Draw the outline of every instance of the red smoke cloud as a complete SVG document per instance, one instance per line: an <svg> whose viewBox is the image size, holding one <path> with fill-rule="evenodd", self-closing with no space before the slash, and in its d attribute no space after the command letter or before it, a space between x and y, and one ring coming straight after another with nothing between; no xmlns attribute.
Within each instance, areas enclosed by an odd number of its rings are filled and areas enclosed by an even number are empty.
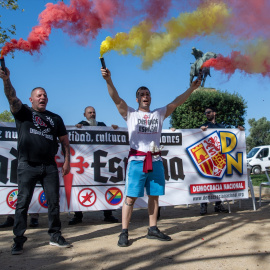
<svg viewBox="0 0 270 270"><path fill-rule="evenodd" d="M231 56L225 57L219 54L217 58L212 58L205 62L202 66L202 68L205 67L212 67L216 70L222 71L227 74L231 76L235 71L236 69L240 69L242 70L247 69L244 71L248 72L249 66L250 61L248 57L241 54L241 52L233 51L231 54Z"/></svg>
<svg viewBox="0 0 270 270"><path fill-rule="evenodd" d="M270 76L270 56L265 56L259 57L259 55L244 55L240 53L242 52L237 51L233 51L229 57L225 57L219 54L217 58L213 58L205 62L201 67L212 67L216 70L221 71L226 74L230 76L237 70L243 71L248 74L253 74L258 73L264 76Z"/></svg>
<svg viewBox="0 0 270 270"><path fill-rule="evenodd" d="M232 51L230 55L226 57L220 55L215 59L211 59L204 63L204 67L212 67L216 70L218 70L230 76L237 70L243 71L248 74L261 74L264 76L270 76L270 57L269 53L270 39L270 18L269 14L270 10L270 0L247 0L243 1L235 0L223 0L223 2L227 3L231 11L231 15L228 23L228 27L226 33L233 37L234 41L238 43L241 47L242 52ZM222 1L220 0L205 0L211 2Z"/></svg>
<svg viewBox="0 0 270 270"><path fill-rule="evenodd" d="M31 32L26 40L20 38L19 40L13 39L2 48L1 55L3 56L14 50L21 50L29 52L32 54L36 51L39 52L42 45L46 45L46 42L49 41L49 36L53 28L61 29L64 32L75 38L80 45L84 45L88 44L89 40L94 39L102 28L108 27L112 26L116 17L125 17L127 9L131 9L130 4L125 7L124 8L125 0L71 0L69 6L60 1L56 4L48 3L45 10L39 15L39 25L33 27ZM162 0L151 0L149 1L142 2L142 8L140 12L155 25L162 19L166 17L171 5L171 0L164 1Z"/></svg>
<svg viewBox="0 0 270 270"><path fill-rule="evenodd" d="M228 4L232 11L232 16L230 20L230 27L228 30L236 36L242 38L244 37L250 39L261 36L269 38L270 36L270 18L269 14L270 8L270 0L246 0L242 1L236 0L224 0L224 2Z"/></svg>
<svg viewBox="0 0 270 270"><path fill-rule="evenodd" d="M15 49L22 50L32 53L35 51L39 52L42 45L45 45L49 38L52 28L60 28L65 32L72 36L76 37L78 43L82 45L86 45L90 39L95 38L101 28L112 25L116 16L120 14L122 7L120 0L95 0L91 1L87 0L71 0L69 7L62 2L56 4L48 3L45 10L39 15L39 25L34 27L26 40L21 39L17 40L13 39L9 42L8 41L2 49L1 55L3 56Z"/></svg>
<svg viewBox="0 0 270 270"><path fill-rule="evenodd" d="M163 19L165 19L168 13L171 6L171 0L148 0L146 3L146 5L145 9L147 14L147 19L151 20L153 24L154 25L155 25Z"/></svg>

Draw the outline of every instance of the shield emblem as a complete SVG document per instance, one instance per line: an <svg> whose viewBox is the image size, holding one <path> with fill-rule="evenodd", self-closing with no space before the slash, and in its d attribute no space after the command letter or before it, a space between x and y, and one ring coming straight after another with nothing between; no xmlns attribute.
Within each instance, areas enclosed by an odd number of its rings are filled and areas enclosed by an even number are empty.
<svg viewBox="0 0 270 270"><path fill-rule="evenodd" d="M190 156L199 172L205 177L220 179L222 179L224 174L226 170L226 158L225 154L221 154L220 139L217 130L192 145L186 148Z"/></svg>

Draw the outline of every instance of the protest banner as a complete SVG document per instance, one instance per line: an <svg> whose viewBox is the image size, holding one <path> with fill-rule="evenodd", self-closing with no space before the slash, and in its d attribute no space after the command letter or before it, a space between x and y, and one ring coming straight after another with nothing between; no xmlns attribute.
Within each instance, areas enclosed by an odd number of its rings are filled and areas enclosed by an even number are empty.
<svg viewBox="0 0 270 270"><path fill-rule="evenodd" d="M241 199L248 198L248 181L246 159L245 133L235 129L211 129L205 132L198 129L186 129L177 131L166 130L162 131L160 144L164 146L161 152L165 171L166 187L166 194L160 197L160 206L168 206L184 204ZM125 174L125 164L127 159L129 148L128 134L127 129L121 128L114 130L109 127L84 127L80 129L73 126L67 126L71 149L71 172L63 178L61 174L61 167L63 163L63 155L60 147L55 159L59 169L60 181L60 206L61 212L78 211L91 211L121 208L124 196ZM15 211L18 191L17 184L17 131L14 123L0 123L0 214L11 214ZM29 209L29 213L41 213L47 211L46 197L40 184L37 184ZM135 208L147 207L147 196L137 199Z"/></svg>

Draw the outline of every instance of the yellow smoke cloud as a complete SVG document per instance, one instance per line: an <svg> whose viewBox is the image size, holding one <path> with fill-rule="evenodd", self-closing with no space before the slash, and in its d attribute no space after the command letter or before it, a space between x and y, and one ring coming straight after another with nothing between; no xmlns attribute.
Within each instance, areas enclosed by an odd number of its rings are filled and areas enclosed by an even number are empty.
<svg viewBox="0 0 270 270"><path fill-rule="evenodd" d="M269 52L270 40L268 39L264 40L260 39L251 44L247 45L245 52L248 57L249 57L250 61L249 69L249 73L260 73L264 74L268 73L269 76L270 58Z"/></svg>
<svg viewBox="0 0 270 270"><path fill-rule="evenodd" d="M100 53L102 57L105 53L111 50L114 50L124 55L130 53L133 55L141 57L143 61L142 68L146 69L152 66L153 62L161 59L166 52L173 51L180 46L180 41L184 39L190 39L199 36L208 35L212 33L223 33L227 28L226 23L229 19L230 15L230 11L224 2L206 2L198 7L198 9L190 13L181 13L177 18L173 18L164 25L166 30L167 31L159 33L152 31L152 25L150 21L143 21L131 29L129 33L125 33L121 32L116 34L114 38L108 36L101 44Z"/></svg>

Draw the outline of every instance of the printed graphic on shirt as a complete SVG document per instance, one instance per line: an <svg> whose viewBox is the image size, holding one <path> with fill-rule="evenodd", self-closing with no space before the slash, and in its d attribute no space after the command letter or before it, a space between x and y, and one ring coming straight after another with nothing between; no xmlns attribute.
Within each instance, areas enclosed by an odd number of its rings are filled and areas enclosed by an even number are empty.
<svg viewBox="0 0 270 270"><path fill-rule="evenodd" d="M46 139L53 140L53 136L49 134L47 134L51 132L51 130L47 125L41 118L42 117L38 116L35 112L32 112L32 117L34 126L38 129L36 129L30 128L29 132L32 134L33 134L45 137ZM51 126L54 126L54 123L52 119L48 116L46 116L46 119L50 122ZM44 129L45 128L47 129Z"/></svg>
<svg viewBox="0 0 270 270"><path fill-rule="evenodd" d="M32 112L33 124L39 129L41 129L41 127L47 127L46 123L42 120L40 116L39 116L34 112Z"/></svg>
<svg viewBox="0 0 270 270"><path fill-rule="evenodd" d="M142 118L138 118L138 124L137 122L138 128L138 132L141 133L154 133L158 132L158 118L150 119L149 118L149 117L146 113Z"/></svg>
<svg viewBox="0 0 270 270"><path fill-rule="evenodd" d="M54 127L54 123L51 117L47 116L46 115L46 120L51 123L49 124L53 127Z"/></svg>

